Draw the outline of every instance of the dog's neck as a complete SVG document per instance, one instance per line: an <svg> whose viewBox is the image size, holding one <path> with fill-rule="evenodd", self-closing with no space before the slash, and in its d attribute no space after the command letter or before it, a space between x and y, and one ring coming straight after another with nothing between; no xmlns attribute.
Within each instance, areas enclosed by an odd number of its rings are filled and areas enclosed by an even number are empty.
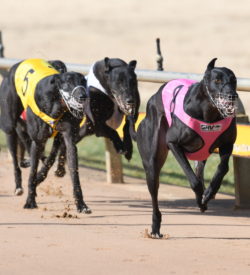
<svg viewBox="0 0 250 275"><path fill-rule="evenodd" d="M224 118L223 117L217 108L213 103L207 92L205 84L202 81L192 86L191 86L185 98L185 106L184 108L186 113L190 115L190 116L199 120L201 120L208 123L212 123L220 120Z"/></svg>

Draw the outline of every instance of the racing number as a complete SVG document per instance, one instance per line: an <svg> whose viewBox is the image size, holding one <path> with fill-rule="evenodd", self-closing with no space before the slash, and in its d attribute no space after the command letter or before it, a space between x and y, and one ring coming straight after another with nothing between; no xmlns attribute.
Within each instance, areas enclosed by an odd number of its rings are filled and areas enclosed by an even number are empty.
<svg viewBox="0 0 250 275"><path fill-rule="evenodd" d="M23 96L25 96L26 90L27 92L29 82L29 78L28 77L29 73L31 74L35 72L34 69L30 69L26 74L23 80L24 82L22 89Z"/></svg>

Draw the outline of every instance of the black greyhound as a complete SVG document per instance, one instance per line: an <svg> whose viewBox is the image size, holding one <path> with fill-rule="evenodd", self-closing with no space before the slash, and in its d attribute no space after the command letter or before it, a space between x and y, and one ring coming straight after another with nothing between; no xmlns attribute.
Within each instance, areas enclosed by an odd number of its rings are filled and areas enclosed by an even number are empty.
<svg viewBox="0 0 250 275"><path fill-rule="evenodd" d="M18 150L20 162L20 167L25 168L30 167L30 159L26 159L25 156L25 152L30 152L31 140L28 135L27 133L26 116L26 111L24 111L21 116L22 119L19 119L16 125L16 131L18 135ZM67 71L67 67L66 66L62 61L58 60L51 60L47 62L52 65L55 69L61 73L65 73ZM23 192L23 190L19 188L17 192L16 191L16 195L21 195ZM41 156L41 160L45 161L45 156Z"/></svg>
<svg viewBox="0 0 250 275"><path fill-rule="evenodd" d="M98 61L92 66L88 75L87 76L87 83L90 100L90 105L86 110L86 121L80 129L79 136L79 141L86 136L94 134L98 137L104 137L108 138L112 141L117 152L124 154L127 159L130 160L132 156L132 152L133 148L132 139L135 140L136 136L134 128L134 124L138 117L138 112L140 105L140 98L137 83L137 78L135 73L136 61L134 60L129 62L128 64L122 60L117 58L109 58L107 57L102 60ZM65 149L62 145L57 169L55 173L58 176L63 176L65 173L64 165L65 159ZM127 118L123 130L123 142L120 138L116 130L119 126L124 116ZM47 174L46 168L43 173L43 174Z"/></svg>
<svg viewBox="0 0 250 275"><path fill-rule="evenodd" d="M236 78L233 72L227 68L214 67L216 59L213 59L208 65L203 79L199 82L184 80L171 81L160 88L157 93L150 98L147 104L146 116L139 126L137 133L137 143L145 171L148 188L151 195L153 208L152 221L152 229L151 236L155 238L161 238L160 230L161 222L161 213L158 206L158 197L159 179L160 171L166 159L169 148L179 163L185 173L196 196L196 200L199 207L202 212L206 210L208 201L214 197L220 186L223 178L228 171L228 163L236 137L236 129L235 108L236 100L238 96L236 92ZM213 152L215 148L219 148L220 163L210 184L205 191L203 180L203 171L208 155ZM191 167L188 158L198 161L194 172ZM172 92L172 98L169 98L169 88L175 87ZM184 119L180 116L184 114Z"/></svg>
<svg viewBox="0 0 250 275"><path fill-rule="evenodd" d="M82 119L86 102L88 101L86 91L86 81L83 75L78 73L72 72L60 73L47 62L40 59L28 59L13 66L8 75L3 81L0 88L0 100L1 114L0 118L1 126L7 137L7 143L13 160L16 186L16 192L22 192L22 182L21 171L17 159L17 142L18 138L16 128L22 112L26 107L27 123L27 131L32 141L30 150L31 162L31 166L28 184L28 196L24 208L36 208L37 206L35 199L36 195L37 179L37 170L39 159L43 153L46 142L49 137L55 136L53 146L59 143L62 136L67 148L67 156L69 168L73 185L73 191L78 212L91 213L91 211L84 202L78 173L78 166L77 151L75 141L78 135L79 128L79 124Z"/></svg>

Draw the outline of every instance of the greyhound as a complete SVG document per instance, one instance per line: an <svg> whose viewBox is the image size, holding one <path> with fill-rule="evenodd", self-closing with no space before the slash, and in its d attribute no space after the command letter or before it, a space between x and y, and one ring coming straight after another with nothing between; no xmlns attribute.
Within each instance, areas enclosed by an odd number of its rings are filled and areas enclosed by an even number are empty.
<svg viewBox="0 0 250 275"><path fill-rule="evenodd" d="M137 78L134 71L137 63L135 60L129 62L128 64L123 60L116 58L109 58L107 57L102 60L96 62L92 65L87 77L88 94L90 98L90 105L85 109L86 116L86 120L82 127L80 128L78 141L79 141L86 136L94 134L98 137L105 137L110 139L118 153L124 154L127 159L130 160L132 156L132 152L133 148L132 139L135 140L136 136L134 125L138 117L138 113L140 105L140 98L137 83ZM64 166L65 160L65 147L62 146L57 169L54 173L58 176L64 176L65 172ZM116 131L121 123L124 116L125 116L126 120L123 130L123 142ZM45 170L42 174L46 174Z"/></svg>
<svg viewBox="0 0 250 275"><path fill-rule="evenodd" d="M16 131L18 135L18 147L19 151L20 167L25 168L30 167L30 159L25 158L25 152L26 152L30 153L31 141L27 133L26 116L26 111L25 109L21 115L21 120L19 119L16 126ZM67 71L67 67L66 66L62 61L58 60L51 60L47 62L52 65L55 69L61 73L63 73ZM15 193L18 195L22 195L22 190L19 189L19 192ZM45 156L41 156L41 160L44 162L46 158Z"/></svg>
<svg viewBox="0 0 250 275"><path fill-rule="evenodd" d="M0 121L2 130L6 133L7 143L13 160L16 186L16 193L22 193L22 182L21 171L17 159L17 135L16 126L24 109L26 109L27 123L27 130L32 142L30 148L31 166L28 183L28 196L24 208L37 208L36 202L37 170L39 159L43 153L46 142L49 137L54 136L54 141L53 146L56 147L62 136L67 148L67 156L69 168L73 185L73 191L76 203L76 207L79 212L90 213L91 211L84 202L78 172L78 168L77 151L75 141L78 134L80 122L84 115L84 108L88 101L86 90L86 80L82 74L73 72L60 73L47 62L41 59L28 59L14 65L10 70L9 74L3 81L0 87L0 102L1 112Z"/></svg>
<svg viewBox="0 0 250 275"><path fill-rule="evenodd" d="M173 80L161 86L159 90L150 98L147 104L146 116L139 126L137 133L137 143L146 175L146 180L151 197L153 210L152 219L152 229L151 236L155 238L161 238L160 228L161 224L161 213L158 206L158 199L159 179L160 171L166 159L169 150L171 150L187 177L196 196L196 201L202 213L207 209L207 204L215 195L219 189L223 178L228 171L228 164L236 137L236 117L235 119L236 100L238 96L236 92L236 78L234 74L230 69L223 67L215 67L216 57L208 63L203 79L200 82L184 79ZM211 181L210 185L205 189L203 177L203 172L206 160L215 148L219 148L220 162L214 176ZM188 159L196 161L195 173L191 167Z"/></svg>

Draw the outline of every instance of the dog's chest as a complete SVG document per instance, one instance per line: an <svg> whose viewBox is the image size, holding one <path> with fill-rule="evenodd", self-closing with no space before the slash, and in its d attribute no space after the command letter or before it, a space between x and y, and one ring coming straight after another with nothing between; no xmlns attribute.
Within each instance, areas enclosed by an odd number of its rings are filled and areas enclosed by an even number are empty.
<svg viewBox="0 0 250 275"><path fill-rule="evenodd" d="M181 122L194 131L193 133L196 133L196 138L190 134L190 136L184 135L185 139L180 141L189 146L197 148L197 151L191 153L185 152L188 159L193 160L203 160L207 159L210 154L210 149L216 140L220 137L222 133L226 131L232 122L232 118L226 118L214 123L207 123L196 119L189 116L184 110L184 99L187 92L190 86L195 83L195 81L183 79L179 79L177 80L171 81L163 88L162 93L162 100L167 120L170 127L177 127L173 122L173 116L177 117ZM203 146L196 144L198 137L198 141L202 141ZM182 133L183 132L179 132L178 138L181 139ZM182 128L178 127L178 131L181 131Z"/></svg>
<svg viewBox="0 0 250 275"><path fill-rule="evenodd" d="M100 82L95 75L93 70L94 66L91 66L91 68L87 76L86 75L87 82L87 86L89 87L93 87L97 89L109 97L109 99L113 101L114 107L113 113L112 115L106 122L107 125L115 130L121 125L123 118L124 114L120 111L117 103L115 99L111 98L110 97L107 92L101 84Z"/></svg>

